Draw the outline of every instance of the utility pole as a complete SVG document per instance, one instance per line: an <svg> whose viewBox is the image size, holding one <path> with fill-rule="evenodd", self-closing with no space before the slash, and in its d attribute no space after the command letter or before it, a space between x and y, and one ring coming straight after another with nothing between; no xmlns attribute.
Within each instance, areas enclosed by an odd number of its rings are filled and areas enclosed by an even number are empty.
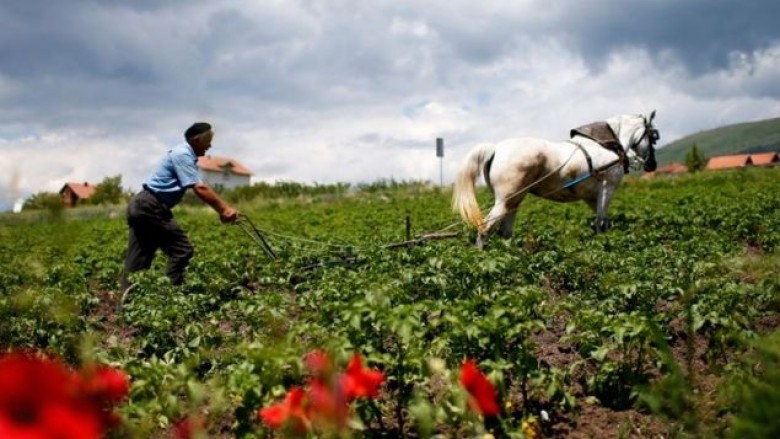
<svg viewBox="0 0 780 439"><path fill-rule="evenodd" d="M444 147L444 143L442 138L436 138L436 154L439 159L440 163L440 186L443 186L443 165Z"/></svg>

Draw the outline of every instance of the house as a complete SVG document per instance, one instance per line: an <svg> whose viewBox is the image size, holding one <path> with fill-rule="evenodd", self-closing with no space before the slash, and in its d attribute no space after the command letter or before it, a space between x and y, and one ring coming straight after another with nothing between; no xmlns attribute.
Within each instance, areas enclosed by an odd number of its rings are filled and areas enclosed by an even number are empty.
<svg viewBox="0 0 780 439"><path fill-rule="evenodd" d="M72 182L68 182L63 186L59 192L65 207L74 207L77 205L82 203L93 195L95 191L95 186L91 185L87 182L82 183Z"/></svg>
<svg viewBox="0 0 780 439"><path fill-rule="evenodd" d="M766 153L757 153L751 155L752 164L755 166L776 166L780 165L780 155L776 152L768 152Z"/></svg>
<svg viewBox="0 0 780 439"><path fill-rule="evenodd" d="M715 170L736 168L740 168L752 165L753 163L750 154L742 154L738 155L718 156L713 157L709 160L705 169L708 170Z"/></svg>
<svg viewBox="0 0 780 439"><path fill-rule="evenodd" d="M230 158L207 155L198 158L198 165L202 175L207 184L217 189L232 189L241 186L247 186L251 184L250 182L252 174L250 170L237 161Z"/></svg>

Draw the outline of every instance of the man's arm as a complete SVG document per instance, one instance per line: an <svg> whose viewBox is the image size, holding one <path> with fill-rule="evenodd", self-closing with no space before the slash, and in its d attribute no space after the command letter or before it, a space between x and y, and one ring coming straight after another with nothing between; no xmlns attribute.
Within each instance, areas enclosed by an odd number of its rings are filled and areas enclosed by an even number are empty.
<svg viewBox="0 0 780 439"><path fill-rule="evenodd" d="M200 182L193 185L193 190L198 197L213 208L213 209L219 213L220 219L223 223L232 222L236 220L237 216L237 211L234 209L227 203L206 184L204 182Z"/></svg>

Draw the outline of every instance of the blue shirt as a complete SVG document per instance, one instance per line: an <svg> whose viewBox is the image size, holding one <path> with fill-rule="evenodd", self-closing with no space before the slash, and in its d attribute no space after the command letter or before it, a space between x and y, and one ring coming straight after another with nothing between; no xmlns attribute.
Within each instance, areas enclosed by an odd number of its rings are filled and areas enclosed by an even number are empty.
<svg viewBox="0 0 780 439"><path fill-rule="evenodd" d="M145 187L152 191L169 207L173 207L181 201L187 189L202 181L197 164L197 156L189 144L183 143L174 147L167 153L151 176L144 183Z"/></svg>

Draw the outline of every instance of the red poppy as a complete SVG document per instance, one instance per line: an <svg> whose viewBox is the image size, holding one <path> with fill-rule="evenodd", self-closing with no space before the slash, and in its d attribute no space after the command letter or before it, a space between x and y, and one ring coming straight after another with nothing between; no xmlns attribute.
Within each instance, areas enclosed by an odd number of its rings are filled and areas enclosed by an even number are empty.
<svg viewBox="0 0 780 439"><path fill-rule="evenodd" d="M98 414L84 404L78 392L76 375L59 362L27 353L13 353L0 360L0 437L11 439L57 438L68 439L96 439L100 437L102 430Z"/></svg>
<svg viewBox="0 0 780 439"><path fill-rule="evenodd" d="M10 418L4 418L0 414L0 437L4 439L49 439L53 438L62 439L100 439L102 429L94 413L80 409L74 406L66 404L48 404L39 409L34 415L36 417L23 420Z"/></svg>
<svg viewBox="0 0 780 439"><path fill-rule="evenodd" d="M324 381L315 379L310 384L308 394L308 402L307 413L310 419L320 427L341 429L346 426L347 420L349 414L347 401L338 389L333 386L329 385Z"/></svg>
<svg viewBox="0 0 780 439"><path fill-rule="evenodd" d="M349 362L346 372L341 378L341 390L347 401L357 398L365 397L374 398L378 395L379 386L384 382L384 374L379 371L364 368L360 354L356 353Z"/></svg>
<svg viewBox="0 0 780 439"><path fill-rule="evenodd" d="M192 439L199 433L205 430L205 422L203 418L198 416L191 416L180 420L174 424L171 434L174 439Z"/></svg>
<svg viewBox="0 0 780 439"><path fill-rule="evenodd" d="M312 376L321 378L330 376L333 371L333 364L327 352L320 350L315 350L305 355L305 362Z"/></svg>
<svg viewBox="0 0 780 439"><path fill-rule="evenodd" d="M119 403L127 396L129 389L129 378L123 371L103 366L99 366L93 371L87 371L84 383L84 393L107 405L113 405Z"/></svg>
<svg viewBox="0 0 780 439"><path fill-rule="evenodd" d="M469 402L472 409L479 412L484 416L496 416L499 412L499 407L496 398L496 392L493 386L487 378L480 372L475 363L471 360L466 360L462 366L460 376L460 382L464 388L468 391L470 398Z"/></svg>
<svg viewBox="0 0 780 439"><path fill-rule="evenodd" d="M277 429L281 428L289 423L296 431L305 431L309 423L304 411L304 400L306 396L305 392L299 387L294 387L290 389L283 402L274 404L268 407L260 409L259 416L263 422L273 429Z"/></svg>
<svg viewBox="0 0 780 439"><path fill-rule="evenodd" d="M86 406L98 416L100 423L105 430L118 426L121 422L121 418L113 411L114 407L126 397L129 391L129 378L123 371L100 365L100 366L88 366L78 377L79 385L78 385L81 403Z"/></svg>

